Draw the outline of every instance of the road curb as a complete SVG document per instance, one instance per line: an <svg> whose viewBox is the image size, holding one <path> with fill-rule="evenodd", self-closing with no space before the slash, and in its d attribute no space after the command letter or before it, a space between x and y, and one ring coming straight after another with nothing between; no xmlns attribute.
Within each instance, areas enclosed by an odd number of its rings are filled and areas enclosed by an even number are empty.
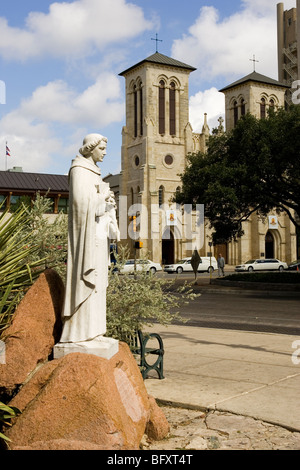
<svg viewBox="0 0 300 470"><path fill-rule="evenodd" d="M228 411L228 409L214 405L207 406L201 405L193 405L185 402L181 402L156 398L157 404L163 406L167 406L175 408L182 408L188 410L193 410L200 411L207 414L207 413L215 411L245 418L251 418L261 422L269 424L280 427L287 430L291 432L295 432L300 433L300 427L296 427L285 424L280 421L273 420L269 419L264 419L254 415L250 413L241 413L232 411Z"/></svg>
<svg viewBox="0 0 300 470"><path fill-rule="evenodd" d="M256 282L238 281L234 281L219 279L213 279L211 282L212 285L218 286L222 286L231 288L232 287L241 288L249 290L277 291L294 292L300 293L300 284L268 283Z"/></svg>
<svg viewBox="0 0 300 470"><path fill-rule="evenodd" d="M300 292L294 291L265 290L253 289L253 290L242 288L236 289L232 288L220 287L211 288L202 286L194 286L196 291L200 293L223 294L228 295L226 294L236 295L263 296L265 297L266 295L276 297L287 297L292 298L290 297L300 298Z"/></svg>
<svg viewBox="0 0 300 470"><path fill-rule="evenodd" d="M180 279L178 278L174 280L176 285L187 286L197 292L204 293L227 294L265 296L267 295L276 296L300 298L300 284L270 283L225 280L221 278L208 279L204 282L200 278L196 279Z"/></svg>

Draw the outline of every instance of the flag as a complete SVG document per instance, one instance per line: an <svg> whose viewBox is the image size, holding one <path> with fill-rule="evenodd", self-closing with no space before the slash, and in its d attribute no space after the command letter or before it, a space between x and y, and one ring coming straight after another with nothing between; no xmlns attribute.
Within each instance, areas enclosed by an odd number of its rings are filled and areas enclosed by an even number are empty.
<svg viewBox="0 0 300 470"><path fill-rule="evenodd" d="M6 156L10 156L10 150L6 144Z"/></svg>

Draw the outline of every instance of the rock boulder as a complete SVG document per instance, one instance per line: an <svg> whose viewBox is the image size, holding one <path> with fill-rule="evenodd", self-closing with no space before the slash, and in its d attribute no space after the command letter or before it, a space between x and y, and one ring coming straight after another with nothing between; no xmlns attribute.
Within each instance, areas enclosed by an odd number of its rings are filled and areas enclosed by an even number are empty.
<svg viewBox="0 0 300 470"><path fill-rule="evenodd" d="M5 332L5 364L0 363L0 393L11 396L19 386L24 383L39 364L47 360L52 351L54 345L60 336L61 332L60 314L61 312L64 294L64 285L59 275L53 270L48 269L43 273L29 290L20 303L14 315L12 324Z"/></svg>
<svg viewBox="0 0 300 470"><path fill-rule="evenodd" d="M149 396L150 410L150 414L149 419L147 423L146 429L146 433L150 439L158 441L164 439L168 435L170 428L169 424L162 409L158 406L154 397Z"/></svg>
<svg viewBox="0 0 300 470"><path fill-rule="evenodd" d="M109 360L85 353L71 353L59 359L53 359L52 353L54 345L59 341L61 333L61 316L64 294L64 285L59 275L54 270L46 270L29 290L16 311L5 342L5 364L0 363L0 396L14 397L8 404L16 407L22 412L4 432L11 440L9 447L14 450L125 450L138 449L145 430L153 439L165 437L169 429L167 421L153 398L148 396L143 379L134 357L125 343L119 343L119 352Z"/></svg>
<svg viewBox="0 0 300 470"><path fill-rule="evenodd" d="M43 366L19 392L10 404L20 409L22 413L16 420L14 425L5 433L12 440L10 447L15 450L36 449L66 450L75 448L79 450L93 448L97 449L124 450L138 449L142 438L151 417L151 430L156 429L164 422L158 438L165 437L169 425L155 407L159 408L154 399L149 399L140 371L133 356L125 343L120 343L118 353L109 360L88 354L72 353L62 358L54 360ZM155 425L155 416L159 416L159 422Z"/></svg>

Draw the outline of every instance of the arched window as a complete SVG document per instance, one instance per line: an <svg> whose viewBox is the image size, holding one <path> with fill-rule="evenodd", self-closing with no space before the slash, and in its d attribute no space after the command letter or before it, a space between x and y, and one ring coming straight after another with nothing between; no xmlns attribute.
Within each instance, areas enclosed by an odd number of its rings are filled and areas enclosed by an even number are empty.
<svg viewBox="0 0 300 470"><path fill-rule="evenodd" d="M133 94L134 98L134 137L137 137L137 125L138 121L137 110L137 90L136 86L134 86L134 90Z"/></svg>
<svg viewBox="0 0 300 470"><path fill-rule="evenodd" d="M135 204L134 203L134 191L132 187L130 191L131 201L131 205Z"/></svg>
<svg viewBox="0 0 300 470"><path fill-rule="evenodd" d="M170 135L175 135L176 133L176 96L175 83L171 81L170 86L169 94L170 106L170 112L169 110L170 116Z"/></svg>
<svg viewBox="0 0 300 470"><path fill-rule="evenodd" d="M275 103L274 99L270 99L269 104L269 108L271 112L274 111L275 111Z"/></svg>
<svg viewBox="0 0 300 470"><path fill-rule="evenodd" d="M245 114L245 103L244 99L241 99L241 116L244 116Z"/></svg>
<svg viewBox="0 0 300 470"><path fill-rule="evenodd" d="M142 137L143 133L143 90L140 84L140 134Z"/></svg>
<svg viewBox="0 0 300 470"><path fill-rule="evenodd" d="M161 206L164 202L164 188L165 187L161 186L160 185L158 194L159 200L159 206Z"/></svg>
<svg viewBox="0 0 300 470"><path fill-rule="evenodd" d="M165 83L162 79L159 83L159 134L165 134Z"/></svg>
<svg viewBox="0 0 300 470"><path fill-rule="evenodd" d="M234 125L235 127L238 121L238 105L236 101L235 101L233 105L234 106L233 110L234 116Z"/></svg>
<svg viewBox="0 0 300 470"><path fill-rule="evenodd" d="M261 119L264 119L266 116L266 102L264 98L261 99L260 108L260 115Z"/></svg>

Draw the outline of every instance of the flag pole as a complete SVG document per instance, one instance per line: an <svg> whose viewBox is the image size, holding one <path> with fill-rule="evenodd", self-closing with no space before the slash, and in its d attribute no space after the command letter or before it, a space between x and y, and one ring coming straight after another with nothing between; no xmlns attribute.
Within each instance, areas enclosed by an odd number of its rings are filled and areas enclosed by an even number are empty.
<svg viewBox="0 0 300 470"><path fill-rule="evenodd" d="M10 156L10 150L7 145L7 140L6 143L6 160L5 171L7 171L7 156Z"/></svg>

